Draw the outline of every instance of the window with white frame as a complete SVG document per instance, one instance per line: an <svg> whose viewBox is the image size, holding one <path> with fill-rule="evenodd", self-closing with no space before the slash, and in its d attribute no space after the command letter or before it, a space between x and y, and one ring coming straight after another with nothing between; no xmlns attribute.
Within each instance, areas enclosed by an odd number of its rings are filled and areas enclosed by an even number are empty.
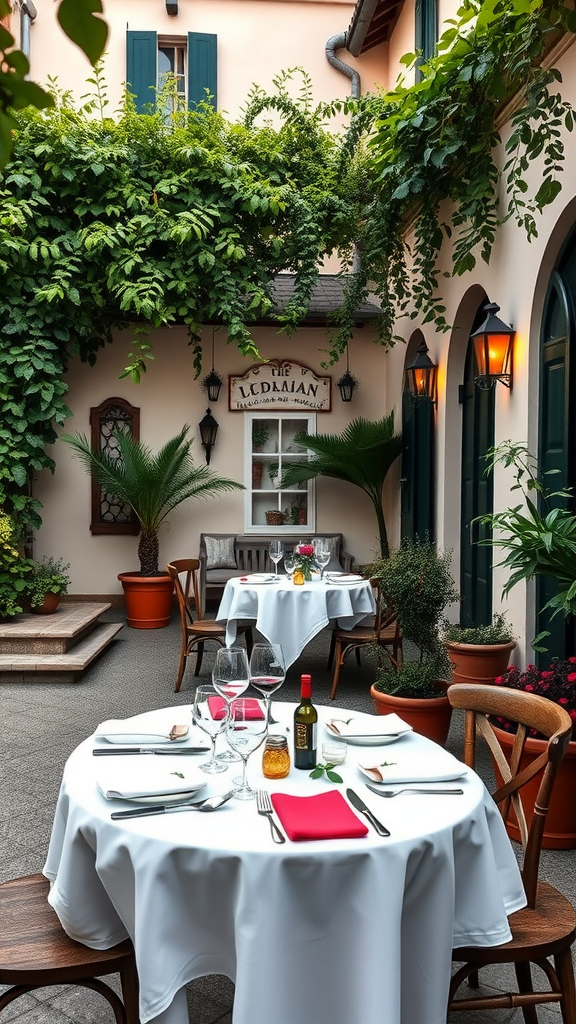
<svg viewBox="0 0 576 1024"><path fill-rule="evenodd" d="M293 533L296 526L305 533L315 531L315 489L313 480L292 488L282 488L281 483L284 472L291 461L301 461L304 455L303 450L294 444L294 437L301 431L316 433L316 417L314 413L284 412L245 413L245 532L272 534Z"/></svg>

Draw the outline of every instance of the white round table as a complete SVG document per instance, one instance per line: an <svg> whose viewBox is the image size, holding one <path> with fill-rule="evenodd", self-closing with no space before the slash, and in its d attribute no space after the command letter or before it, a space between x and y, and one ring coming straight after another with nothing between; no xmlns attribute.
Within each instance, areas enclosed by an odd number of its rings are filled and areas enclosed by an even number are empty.
<svg viewBox="0 0 576 1024"><path fill-rule="evenodd" d="M281 644L287 668L294 663L308 643L331 621L336 622L340 628L351 629L369 616L374 617L376 608L372 588L368 580L360 579L354 584L340 584L326 580L315 580L296 586L287 576L281 576L278 582L259 584L237 578L228 581L216 616L217 621L226 621L226 641L229 647L236 639L238 621L255 620L256 629L271 642Z"/></svg>
<svg viewBox="0 0 576 1024"><path fill-rule="evenodd" d="M273 844L267 820L257 815L255 802L230 801L217 813L186 812L112 822L110 812L130 805L104 799L94 782L98 764L113 759L92 757L95 738L86 739L71 755L64 771L45 871L52 884L50 900L69 935L94 948L107 948L129 935L134 943L140 979L142 1024L187 1024L185 983L207 974L224 974L236 982L233 1024L445 1024L452 945L492 945L509 940L507 914L526 904L516 860L498 812L480 779L470 770L457 784L465 790L462 796L399 796L391 801L378 798L367 789L357 763L364 755L393 761L394 749L433 756L438 747L412 732L395 743L379 748L348 745L347 760L340 770L346 785L352 786L390 830L390 838L380 838L372 828L365 838ZM293 768L288 778L274 784L262 777L260 750L249 761L249 781L270 791L311 795L334 786ZM293 705L275 701L272 709L281 722L273 731L292 730ZM205 793L226 791L239 766L234 765L226 774L207 778ZM319 743L325 737L324 719L349 713L320 707ZM174 770L189 758L173 757Z"/></svg>

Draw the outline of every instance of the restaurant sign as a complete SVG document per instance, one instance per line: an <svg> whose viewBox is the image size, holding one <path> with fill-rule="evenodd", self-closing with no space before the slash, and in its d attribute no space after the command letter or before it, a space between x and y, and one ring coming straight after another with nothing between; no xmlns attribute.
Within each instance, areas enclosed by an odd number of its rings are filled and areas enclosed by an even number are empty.
<svg viewBox="0 0 576 1024"><path fill-rule="evenodd" d="M229 376L229 410L234 411L249 411L262 409L279 410L309 409L315 411L331 411L331 376L318 376L309 368L299 363L286 360L271 360L267 362L254 365L242 376Z"/></svg>

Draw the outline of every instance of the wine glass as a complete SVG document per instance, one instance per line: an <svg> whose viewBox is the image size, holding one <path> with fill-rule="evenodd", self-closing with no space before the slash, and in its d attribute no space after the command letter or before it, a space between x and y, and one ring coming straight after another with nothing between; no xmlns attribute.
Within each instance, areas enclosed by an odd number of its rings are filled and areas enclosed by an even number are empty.
<svg viewBox="0 0 576 1024"><path fill-rule="evenodd" d="M286 671L282 648L279 644L269 643L256 643L253 647L249 667L251 684L264 698L266 713L266 723L270 721L271 699L271 694L277 690L284 682Z"/></svg>
<svg viewBox="0 0 576 1024"><path fill-rule="evenodd" d="M326 540L318 540L315 545L315 558L321 569L320 575L321 581L323 577L325 568L329 563L331 555L329 546Z"/></svg>
<svg viewBox="0 0 576 1024"><path fill-rule="evenodd" d="M194 724L207 733L211 741L211 757L209 761L203 763L198 766L203 771L212 774L227 771L227 765L219 761L215 755L216 737L223 731L226 721L226 715L217 718L213 717L211 706L214 708L215 703L219 703L218 699L219 695L213 686L203 684L196 688L192 713L192 719ZM214 714L218 713L215 709Z"/></svg>
<svg viewBox="0 0 576 1024"><path fill-rule="evenodd" d="M247 783L246 775L248 758L264 741L267 734L267 721L264 707L260 701L248 700L241 698L236 698L231 702L226 722L226 738L229 745L242 757L243 769L241 784L234 794L236 798L244 800L255 798L255 792ZM256 717L260 712L262 717Z"/></svg>
<svg viewBox="0 0 576 1024"><path fill-rule="evenodd" d="M269 547L269 556L275 567L275 578L279 579L278 570L278 563L282 558L284 551L283 543L278 540L271 540Z"/></svg>
<svg viewBox="0 0 576 1024"><path fill-rule="evenodd" d="M212 675L213 686L216 691L226 702L226 714L228 714L230 704L233 699L240 696L249 686L249 669L246 651L240 647L233 646L227 648L221 647L217 652ZM239 757L229 749L216 756L218 761L230 763L238 761Z"/></svg>
<svg viewBox="0 0 576 1024"><path fill-rule="evenodd" d="M284 565L287 575L291 578L296 566L296 556L294 551L286 551L284 554Z"/></svg>

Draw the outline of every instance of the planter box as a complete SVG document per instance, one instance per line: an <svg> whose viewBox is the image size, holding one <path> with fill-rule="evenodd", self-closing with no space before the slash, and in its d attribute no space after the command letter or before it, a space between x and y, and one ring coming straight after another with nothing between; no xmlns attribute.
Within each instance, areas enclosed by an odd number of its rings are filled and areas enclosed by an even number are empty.
<svg viewBox="0 0 576 1024"><path fill-rule="evenodd" d="M452 708L447 696L442 695L437 698L417 699L403 697L386 694L377 690L372 686L370 691L375 703L377 715L384 715L395 713L418 733L443 746L447 739L451 720Z"/></svg>
<svg viewBox="0 0 576 1024"><path fill-rule="evenodd" d="M516 645L515 641L501 644L485 645L468 644L446 641L445 646L452 665L452 682L457 683L470 683L493 684L496 677L503 674L508 666L510 656Z"/></svg>
<svg viewBox="0 0 576 1024"><path fill-rule="evenodd" d="M571 741L568 745L567 751L556 776L542 843L543 849L576 849L576 741ZM541 780L542 772L524 786L520 794L523 799L528 827L532 818L525 806L533 807ZM524 769L545 749L546 741L528 737L519 768ZM493 726L496 735L503 748L505 756L509 762L515 735ZM505 824L508 834L513 839L519 842L520 836L517 820L511 807ZM500 773L495 769L497 784L502 784Z"/></svg>

